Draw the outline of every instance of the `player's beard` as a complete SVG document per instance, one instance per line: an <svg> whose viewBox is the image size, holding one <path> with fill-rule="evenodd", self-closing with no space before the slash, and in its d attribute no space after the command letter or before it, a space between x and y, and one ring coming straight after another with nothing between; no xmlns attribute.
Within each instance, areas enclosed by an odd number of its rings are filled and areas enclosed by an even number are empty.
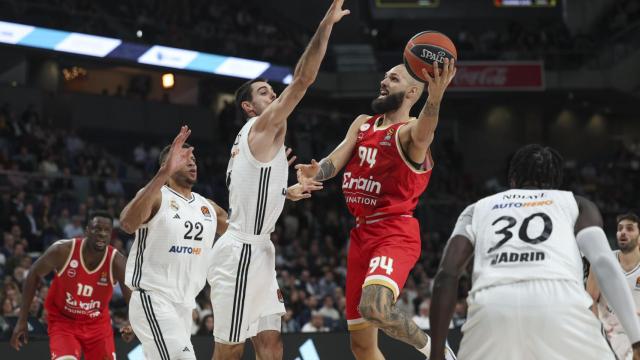
<svg viewBox="0 0 640 360"><path fill-rule="evenodd" d="M638 251L638 241L640 237L639 235L635 240L631 240L631 239L624 245L618 243L619 248L622 253L629 253L633 251Z"/></svg>
<svg viewBox="0 0 640 360"><path fill-rule="evenodd" d="M374 99L371 104L372 110L377 114L383 114L399 109L405 96L405 92L401 91L396 93L390 94L384 97Z"/></svg>

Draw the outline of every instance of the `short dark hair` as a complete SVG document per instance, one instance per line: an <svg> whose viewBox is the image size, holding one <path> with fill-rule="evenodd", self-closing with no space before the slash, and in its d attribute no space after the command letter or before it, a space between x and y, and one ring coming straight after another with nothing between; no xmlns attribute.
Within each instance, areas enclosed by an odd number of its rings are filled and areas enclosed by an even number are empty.
<svg viewBox="0 0 640 360"><path fill-rule="evenodd" d="M557 150L537 144L529 144L519 149L511 160L508 173L508 179L511 185L517 188L521 188L525 186L532 186L543 189L557 189L562 185L563 173L563 158Z"/></svg>
<svg viewBox="0 0 640 360"><path fill-rule="evenodd" d="M252 101L252 96L251 85L257 82L268 82L268 80L264 78L255 78L244 83L236 90L235 95L235 103L237 111L240 117L246 120L249 116L242 107L242 102L247 101Z"/></svg>
<svg viewBox="0 0 640 360"><path fill-rule="evenodd" d="M110 220L112 224L114 219L113 217L108 211L100 209L96 210L91 210L89 213L87 220L87 226L89 226L94 218L98 217L102 218L106 218Z"/></svg>
<svg viewBox="0 0 640 360"><path fill-rule="evenodd" d="M616 216L616 224L619 224L621 221L626 220L636 223L640 228L640 218L636 214L632 212L627 213Z"/></svg>
<svg viewBox="0 0 640 360"><path fill-rule="evenodd" d="M161 167L164 161L165 161L169 151L170 151L171 147L172 144L168 144L163 148L158 157L159 164ZM192 147L189 143L185 142L182 147L183 148L188 148Z"/></svg>

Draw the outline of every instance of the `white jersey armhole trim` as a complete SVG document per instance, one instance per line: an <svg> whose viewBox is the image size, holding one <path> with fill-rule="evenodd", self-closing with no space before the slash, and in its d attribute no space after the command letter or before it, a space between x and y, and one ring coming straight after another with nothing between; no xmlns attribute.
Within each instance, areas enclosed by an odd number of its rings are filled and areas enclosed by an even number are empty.
<svg viewBox="0 0 640 360"><path fill-rule="evenodd" d="M71 249L64 265L58 273L57 271L57 275L60 276L63 274L71 260L74 252L76 241L75 237L74 239L71 239L71 244L72 242Z"/></svg>
<svg viewBox="0 0 640 360"><path fill-rule="evenodd" d="M84 238L80 246L79 256L81 265L86 272L88 274L92 274L98 271L103 266L108 254L108 248L106 249L101 261L100 262L93 271L89 271L84 262L82 251L83 247L84 247L86 238Z"/></svg>
<svg viewBox="0 0 640 360"><path fill-rule="evenodd" d="M239 155L244 157L253 165L259 168L264 167L270 166L274 160L278 157L278 153L284 150L284 145L282 145L278 151L272 159L268 162L262 162L256 159L253 155L250 148L249 141L249 136L257 117L255 117L247 121L252 123L247 125L249 126L246 130L246 136L241 136L240 141L240 146L241 150Z"/></svg>
<svg viewBox="0 0 640 360"><path fill-rule="evenodd" d="M579 209L575 195L571 192L563 192L566 194L568 202L571 204L572 213L570 214L569 215L572 221L572 226L575 226L575 223L579 215Z"/></svg>
<svg viewBox="0 0 640 360"><path fill-rule="evenodd" d="M113 287L117 283L114 281L113 272L113 266L115 257L118 252L115 248L113 248L111 254L112 252L111 260L110 258L109 275L110 281Z"/></svg>
<svg viewBox="0 0 640 360"><path fill-rule="evenodd" d="M139 228L138 230L149 226L157 222L160 217L159 214L164 210L165 204L165 198L163 194L163 190L168 185L163 185L160 192L161 200L160 206L157 211L147 222L142 224Z"/></svg>

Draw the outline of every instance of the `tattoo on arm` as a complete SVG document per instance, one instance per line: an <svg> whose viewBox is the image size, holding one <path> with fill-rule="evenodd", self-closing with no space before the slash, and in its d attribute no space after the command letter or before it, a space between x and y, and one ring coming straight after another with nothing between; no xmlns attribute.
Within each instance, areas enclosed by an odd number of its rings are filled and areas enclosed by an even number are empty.
<svg viewBox="0 0 640 360"><path fill-rule="evenodd" d="M321 161L319 165L320 166L320 170L316 176L315 176L314 180L319 181L323 181L331 178L335 176L335 172L336 170L334 165L330 159L326 158L322 160Z"/></svg>
<svg viewBox="0 0 640 360"><path fill-rule="evenodd" d="M424 115L427 117L437 117L439 113L440 103L438 102L431 102L427 101L427 103L424 109Z"/></svg>
<svg viewBox="0 0 640 360"><path fill-rule="evenodd" d="M396 339L412 345L417 348L421 348L425 346L427 342L427 335L405 314L400 311L394 304L394 293L389 289L380 285L369 285L364 288L359 308L361 313L365 319L384 331L388 335Z"/></svg>

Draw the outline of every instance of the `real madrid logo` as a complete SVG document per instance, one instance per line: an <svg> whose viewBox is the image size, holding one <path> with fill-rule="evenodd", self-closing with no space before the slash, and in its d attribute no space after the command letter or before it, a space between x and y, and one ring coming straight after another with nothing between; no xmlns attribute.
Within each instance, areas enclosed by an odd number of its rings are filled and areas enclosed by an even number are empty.
<svg viewBox="0 0 640 360"><path fill-rule="evenodd" d="M365 123L361 125L360 130L361 131L363 132L368 130L370 128L370 124L369 123Z"/></svg>
<svg viewBox="0 0 640 360"><path fill-rule="evenodd" d="M176 201L172 199L170 202L170 208L174 210L174 211L178 211L179 209L179 207Z"/></svg>

